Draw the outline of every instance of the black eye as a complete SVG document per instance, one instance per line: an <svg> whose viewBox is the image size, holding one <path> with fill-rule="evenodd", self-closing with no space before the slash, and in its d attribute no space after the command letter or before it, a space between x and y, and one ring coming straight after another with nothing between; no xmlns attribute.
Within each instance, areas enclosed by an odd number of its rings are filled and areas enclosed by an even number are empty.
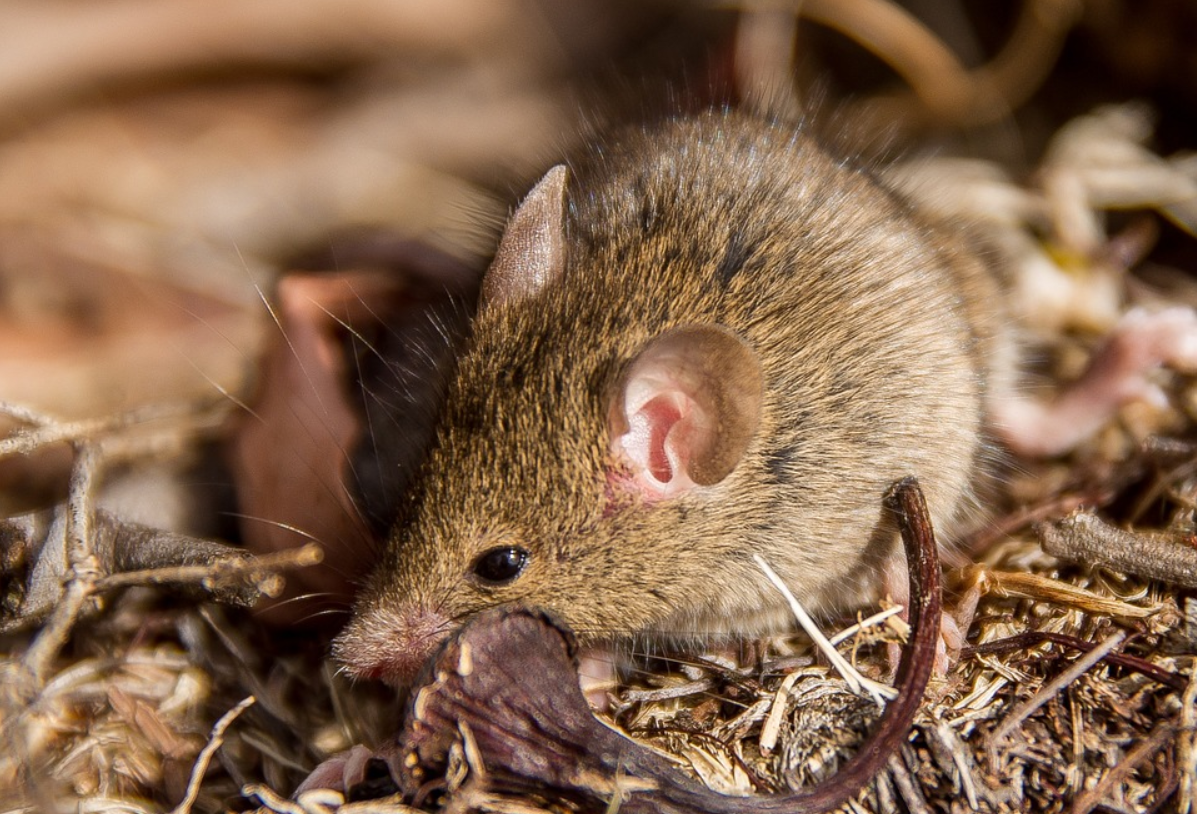
<svg viewBox="0 0 1197 814"><path fill-rule="evenodd" d="M526 550L515 547L498 547L483 553L474 563L473 572L480 579L485 582L498 585L508 583L518 577L527 563L529 555Z"/></svg>

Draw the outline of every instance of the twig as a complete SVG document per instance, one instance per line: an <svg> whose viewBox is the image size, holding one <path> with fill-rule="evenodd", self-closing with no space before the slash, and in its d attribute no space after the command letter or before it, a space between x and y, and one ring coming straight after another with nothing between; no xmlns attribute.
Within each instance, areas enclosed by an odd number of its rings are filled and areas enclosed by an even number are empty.
<svg viewBox="0 0 1197 814"><path fill-rule="evenodd" d="M224 714L213 726L207 743L197 757L192 769L184 798L169 814L189 814L191 808L198 796L202 781L213 756L223 743L226 730L241 713L256 701L255 697L250 695Z"/></svg>
<svg viewBox="0 0 1197 814"><path fill-rule="evenodd" d="M889 0L807 0L800 9L803 16L835 30L856 41L884 60L907 81L924 106L938 116L950 116L967 103L971 85L967 71L949 48L916 17Z"/></svg>
<svg viewBox="0 0 1197 814"><path fill-rule="evenodd" d="M1197 550L1187 543L1190 536L1177 533L1140 533L1123 530L1104 522L1089 512L1079 512L1057 522L1036 524L1035 530L1045 551L1053 556L1090 566L1100 566L1189 588L1197 588Z"/></svg>
<svg viewBox="0 0 1197 814"><path fill-rule="evenodd" d="M629 704L640 703L653 703L711 692L717 685L714 679L708 677L692 681L679 685L647 690L630 689L624 692L621 697L622 701Z"/></svg>
<svg viewBox="0 0 1197 814"><path fill-rule="evenodd" d="M962 570L961 577L966 584L980 583L986 593L1003 598L1016 598L1040 601L1076 608L1095 615L1136 619L1147 618L1159 612L1159 608L1146 608L1110 598L1059 580L1028 572L997 571L981 565L973 565Z"/></svg>
<svg viewBox="0 0 1197 814"><path fill-rule="evenodd" d="M96 446L84 443L78 449L70 484L66 533L67 581L64 593L47 622L22 659L23 685L16 690L27 698L41 688L46 671L66 641L73 626L101 576L94 550L92 533L93 495L100 466L100 456Z"/></svg>
<svg viewBox="0 0 1197 814"><path fill-rule="evenodd" d="M986 551L995 543L1012 535L1026 527L1037 523L1069 514L1083 507L1101 507L1111 502L1117 494L1115 490L1105 487L1094 487L1087 490L1083 489L1053 495L1042 501L1022 508L992 523L987 524L963 541L962 546L964 551L976 554Z"/></svg>
<svg viewBox="0 0 1197 814"><path fill-rule="evenodd" d="M337 809L337 814L424 814L423 810L401 803L399 794L394 797L348 803Z"/></svg>
<svg viewBox="0 0 1197 814"><path fill-rule="evenodd" d="M892 755L888 763L888 772L895 789L905 804L906 810L913 814L931 814L931 810L919 789L918 785L902 755L902 749Z"/></svg>
<svg viewBox="0 0 1197 814"><path fill-rule="evenodd" d="M310 566L319 563L323 557L323 551L318 544L310 543L301 547L259 556L230 558L207 564L178 566L146 569L108 575L99 580L94 587L99 592L128 586L173 583L203 583L210 590L215 586L231 582L236 579L248 577L248 581L255 583L258 590L268 596L274 596L271 584L262 582L272 572L286 568Z"/></svg>
<svg viewBox="0 0 1197 814"><path fill-rule="evenodd" d="M393 797L348 803L337 808L337 814L424 814L423 810L399 802L399 795Z"/></svg>
<svg viewBox="0 0 1197 814"><path fill-rule="evenodd" d="M786 676L781 683L776 692L769 713L763 726L759 738L759 747L762 755L770 755L775 747L780 731L782 721L788 702L789 693L802 674L796 671Z"/></svg>
<svg viewBox="0 0 1197 814"><path fill-rule="evenodd" d="M780 577L758 553L752 556L764 574L779 592L785 597L793 615L818 648L822 651L853 692L859 695L867 692L880 707L884 708L884 702L897 697L897 690L863 676L845 659L839 653L818 627Z"/></svg>
<svg viewBox="0 0 1197 814"><path fill-rule="evenodd" d="M1145 761L1154 756L1172 737L1176 729L1170 722L1160 722L1146 739L1140 742L1133 748L1108 771L1093 788L1084 791L1073 801L1072 814L1088 814L1106 798L1114 787L1121 783Z"/></svg>
<svg viewBox="0 0 1197 814"><path fill-rule="evenodd" d="M829 640L832 645L837 645L863 631L902 613L904 609L899 605L894 605L871 615L833 635Z"/></svg>
<svg viewBox="0 0 1197 814"><path fill-rule="evenodd" d="M25 405L0 400L0 413L27 424L42 425L55 423L56 419L47 414Z"/></svg>
<svg viewBox="0 0 1197 814"><path fill-rule="evenodd" d="M870 109L878 121L899 121L930 116L944 124L974 126L999 120L1029 97L1049 73L1067 33L1079 16L1081 4L1075 0L1043 0L1025 3L1015 29L1003 49L991 62L968 71L942 41L918 19L889 0L805 0L801 7L801 15L845 34L888 63L911 86L911 92L925 112L922 116L910 109L910 94L875 98L863 103L864 112Z"/></svg>
<svg viewBox="0 0 1197 814"><path fill-rule="evenodd" d="M974 777L972 753L948 723L940 720L932 727L924 728L928 744L946 774L956 781L958 790L962 790L970 810L975 811L979 810L978 784Z"/></svg>
<svg viewBox="0 0 1197 814"><path fill-rule="evenodd" d="M306 808L300 804L286 799L264 784L248 784L242 788L241 792L244 797L256 797L263 807L279 814L306 814Z"/></svg>
<svg viewBox="0 0 1197 814"><path fill-rule="evenodd" d="M32 424L32 428L18 430L6 438L0 439L0 459L16 455L27 454L47 445L69 441L76 442L90 441L98 436L137 425L165 419L197 416L197 424L206 419L208 409L225 407L226 403L222 400L211 404L181 403L154 404L114 415L95 418L61 422L51 417L17 405L0 404L0 411Z"/></svg>
<svg viewBox="0 0 1197 814"><path fill-rule="evenodd" d="M1073 636L1045 631L1029 631L988 643L962 648L961 658L1007 653L1017 650L1029 649L1048 642L1089 653L1101 644L1084 640ZM1124 653L1107 653L1102 660L1107 664L1137 672L1178 692L1183 692L1187 685L1183 677L1142 658Z"/></svg>
<svg viewBox="0 0 1197 814"><path fill-rule="evenodd" d="M1016 727L1064 688L1076 680L1122 642L1126 636L1126 632L1120 630L1104 639L1098 646L1077 660L1074 664L1051 681L1044 685L1030 698L1020 704L991 732L986 745L991 765L997 767L997 748Z"/></svg>

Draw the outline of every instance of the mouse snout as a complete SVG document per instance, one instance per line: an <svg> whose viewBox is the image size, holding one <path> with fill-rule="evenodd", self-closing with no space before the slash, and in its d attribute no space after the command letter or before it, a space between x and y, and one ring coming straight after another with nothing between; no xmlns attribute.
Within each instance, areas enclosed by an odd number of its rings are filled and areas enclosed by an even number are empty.
<svg viewBox="0 0 1197 814"><path fill-rule="evenodd" d="M443 615L422 608L405 608L389 609L375 607L359 613L333 642L333 654L351 676L361 679L380 680L397 687L410 685L418 672L440 643L458 627Z"/></svg>

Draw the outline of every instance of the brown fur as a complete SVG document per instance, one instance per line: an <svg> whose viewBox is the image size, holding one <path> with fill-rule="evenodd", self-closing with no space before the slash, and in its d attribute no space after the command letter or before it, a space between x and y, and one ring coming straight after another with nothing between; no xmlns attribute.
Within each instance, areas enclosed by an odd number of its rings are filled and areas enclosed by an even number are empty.
<svg viewBox="0 0 1197 814"><path fill-rule="evenodd" d="M889 484L911 473L920 478L937 525L948 531L967 500L982 437L985 389L1000 336L990 323L995 286L983 263L877 182L868 171L831 156L803 132L736 114L710 114L627 133L570 170L562 274L536 293L484 306L452 386L427 468L336 652L355 673L376 675L413 644L398 627L433 612L448 629L484 607L518 601L549 608L574 628L585 645L642 635L686 638L761 633L786 623L784 605L751 558L763 554L810 609L830 609L855 600L893 551L893 532L879 506ZM690 324L725 326L755 349L764 381L758 428L738 464L721 482L649 505L610 484L609 407L622 373L645 345L667 330ZM532 552L524 573L508 587L486 587L468 576L476 556L508 542Z"/></svg>

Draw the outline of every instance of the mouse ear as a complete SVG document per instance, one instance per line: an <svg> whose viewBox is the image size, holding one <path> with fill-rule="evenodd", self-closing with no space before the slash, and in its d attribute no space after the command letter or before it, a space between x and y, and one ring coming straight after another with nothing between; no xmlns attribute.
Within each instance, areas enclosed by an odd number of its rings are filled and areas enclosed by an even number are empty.
<svg viewBox="0 0 1197 814"><path fill-rule="evenodd" d="M529 193L514 213L506 227L493 261L483 280L481 294L481 307L509 301L516 301L533 294L561 273L565 263L564 208L567 171L564 165L557 165L547 173Z"/></svg>
<svg viewBox="0 0 1197 814"><path fill-rule="evenodd" d="M757 429L763 392L763 378L756 354L739 335L716 325L697 325L675 328L650 341L632 362L612 402L609 415L613 453L631 466L636 484L651 499L676 496L696 486L714 485L728 476L742 458Z"/></svg>

